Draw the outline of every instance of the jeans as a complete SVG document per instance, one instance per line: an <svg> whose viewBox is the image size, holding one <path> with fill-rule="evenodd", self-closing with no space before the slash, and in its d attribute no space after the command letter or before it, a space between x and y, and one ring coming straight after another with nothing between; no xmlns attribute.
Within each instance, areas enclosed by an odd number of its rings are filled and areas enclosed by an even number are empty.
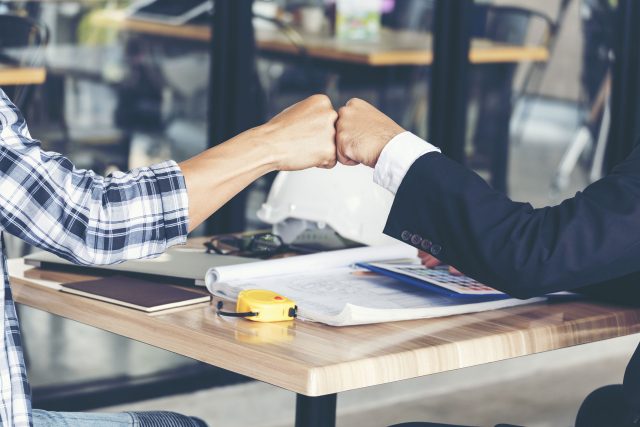
<svg viewBox="0 0 640 427"><path fill-rule="evenodd" d="M40 410L33 410L33 417L34 427L83 427L87 426L98 427L193 427L208 427L201 419L186 416L171 412L162 411L140 412L109 413L73 412L52 412Z"/></svg>

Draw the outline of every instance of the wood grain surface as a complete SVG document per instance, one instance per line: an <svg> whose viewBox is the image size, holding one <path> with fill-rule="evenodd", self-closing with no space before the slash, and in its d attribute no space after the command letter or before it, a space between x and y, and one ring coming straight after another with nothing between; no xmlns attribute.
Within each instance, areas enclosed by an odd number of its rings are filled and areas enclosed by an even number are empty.
<svg viewBox="0 0 640 427"><path fill-rule="evenodd" d="M431 34L406 31L396 31L384 28L378 41L359 41L341 40L329 35L317 35L301 33L306 54L313 58L350 63L365 64L370 66L429 65L433 62ZM128 18L122 11L104 11L92 17L92 24L100 26L165 37L186 39L195 41L208 42L211 37L210 27L199 25L187 25L177 26ZM471 63L487 63L533 61L548 61L549 51L543 46L523 46L498 43L483 39L473 39L471 46L469 57ZM255 35L258 48L265 51L297 55L299 50L280 30L258 30Z"/></svg>
<svg viewBox="0 0 640 427"><path fill-rule="evenodd" d="M44 68L36 67L16 67L0 65L0 86L24 85L33 84L43 84L46 78L46 71Z"/></svg>
<svg viewBox="0 0 640 427"><path fill-rule="evenodd" d="M339 328L299 321L265 324L239 319L221 318L214 313L213 305L201 305L152 316L137 311L98 301L63 293L34 284L36 277L40 280L75 281L86 277L56 272L54 276L42 271L32 271L20 267L21 259L10 261L9 268L14 295L17 302L177 353L305 395L316 396L369 386L581 344L640 332L640 310L582 301L542 303L487 312L433 319Z"/></svg>

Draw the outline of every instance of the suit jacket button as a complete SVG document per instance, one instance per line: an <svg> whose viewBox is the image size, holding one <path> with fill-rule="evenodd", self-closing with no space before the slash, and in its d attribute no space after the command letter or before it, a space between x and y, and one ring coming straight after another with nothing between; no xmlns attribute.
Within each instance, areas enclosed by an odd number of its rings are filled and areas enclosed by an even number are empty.
<svg viewBox="0 0 640 427"><path fill-rule="evenodd" d="M406 230L401 233L401 237L403 241L408 241L412 238L412 234L408 231Z"/></svg>
<svg viewBox="0 0 640 427"><path fill-rule="evenodd" d="M423 241L422 239L421 248L426 251L427 251L431 248L432 244L431 240L425 239Z"/></svg>
<svg viewBox="0 0 640 427"><path fill-rule="evenodd" d="M433 246L432 244L430 251L433 256L437 256L441 252L442 248L440 245L434 244Z"/></svg>
<svg viewBox="0 0 640 427"><path fill-rule="evenodd" d="M419 245L422 241L423 239L420 235L416 234L414 234L411 239L411 244L413 244L415 246Z"/></svg>

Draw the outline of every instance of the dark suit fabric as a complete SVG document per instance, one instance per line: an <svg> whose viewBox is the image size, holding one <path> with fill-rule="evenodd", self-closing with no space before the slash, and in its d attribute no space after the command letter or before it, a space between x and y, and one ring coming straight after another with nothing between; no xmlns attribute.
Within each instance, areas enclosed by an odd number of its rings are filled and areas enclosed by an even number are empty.
<svg viewBox="0 0 640 427"><path fill-rule="evenodd" d="M614 288L635 295L639 293L640 280L640 149L636 148L629 157L604 178L556 206L534 209L530 204L514 202L503 194L492 189L476 174L439 153L429 153L419 158L411 167L398 189L384 232L430 253L474 278L518 298L527 298L552 292L580 288L592 293L611 296Z"/></svg>

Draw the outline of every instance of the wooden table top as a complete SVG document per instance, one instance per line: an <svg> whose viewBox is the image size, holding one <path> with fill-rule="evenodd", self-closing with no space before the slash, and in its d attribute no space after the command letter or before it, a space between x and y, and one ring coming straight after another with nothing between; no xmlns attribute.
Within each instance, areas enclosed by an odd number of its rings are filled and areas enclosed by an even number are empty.
<svg viewBox="0 0 640 427"><path fill-rule="evenodd" d="M42 67L20 67L6 66L0 64L0 86L22 85L33 84L43 84L46 78L46 70Z"/></svg>
<svg viewBox="0 0 640 427"><path fill-rule="evenodd" d="M313 58L374 66L429 65L433 62L431 34L383 29L379 40L374 42L358 41L344 41L328 35L320 35L302 34L304 47L308 55ZM210 27L199 25L187 25L177 26L128 18L123 11L105 11L92 17L92 24L160 36L207 42L211 37ZM469 55L470 63L486 63L536 61L548 61L549 51L543 46L523 46L498 43L483 39L473 39ZM273 30L258 30L256 36L258 49L270 52L298 55L299 51L281 31Z"/></svg>
<svg viewBox="0 0 640 427"><path fill-rule="evenodd" d="M479 313L441 318L338 328L302 321L263 324L240 319L219 318L211 305L206 303L151 315L138 311L34 285L43 279L54 280L45 285L88 278L68 273L52 273L25 266L20 258L8 262L14 297L17 302L180 354L308 396L318 396L441 372L640 332L640 310L580 301L535 304Z"/></svg>

